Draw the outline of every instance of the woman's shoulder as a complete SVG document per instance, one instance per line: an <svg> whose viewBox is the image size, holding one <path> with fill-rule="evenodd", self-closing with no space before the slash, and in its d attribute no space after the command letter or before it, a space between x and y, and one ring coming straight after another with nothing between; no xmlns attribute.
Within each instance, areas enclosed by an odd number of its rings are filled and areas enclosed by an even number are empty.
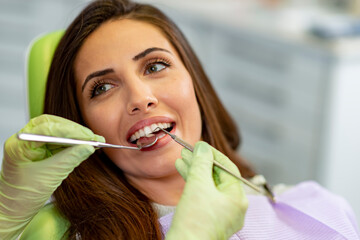
<svg viewBox="0 0 360 240"><path fill-rule="evenodd" d="M323 207L327 205L332 206L339 209L343 212L355 222L355 216L353 211L347 200L343 197L330 191L318 183L314 181L305 181L296 185L292 188L285 192L284 197L287 201L294 202L309 202L306 200L311 200L312 206L318 205Z"/></svg>
<svg viewBox="0 0 360 240"><path fill-rule="evenodd" d="M287 236L286 239L359 239L360 235L357 222L353 211L350 206L344 198L331 192L315 181L304 181L292 186L280 194L275 194L276 202L272 203L262 196L253 195L249 196L249 207L247 213L243 230L236 234L242 239L250 238L259 234L264 234L271 237L271 239L278 239L282 236ZM265 231L260 232L258 225Z"/></svg>
<svg viewBox="0 0 360 240"><path fill-rule="evenodd" d="M49 203L42 208L38 213L30 222L25 229L23 233L20 238L20 240L47 240L51 239L55 240L62 239L67 230L69 226L69 222L62 216L60 214L53 204Z"/></svg>

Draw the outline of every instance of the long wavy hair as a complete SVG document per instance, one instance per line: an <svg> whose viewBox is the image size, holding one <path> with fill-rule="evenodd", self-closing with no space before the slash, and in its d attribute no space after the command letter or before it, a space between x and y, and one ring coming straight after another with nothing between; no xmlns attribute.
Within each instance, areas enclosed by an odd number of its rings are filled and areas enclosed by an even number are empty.
<svg viewBox="0 0 360 240"><path fill-rule="evenodd" d="M44 113L61 116L86 126L81 115L76 98L74 66L74 60L80 48L89 35L103 23L110 20L123 19L131 19L152 24L160 30L174 47L192 78L197 99L200 108L202 120L202 139L207 142L228 156L238 167L243 177L252 177L254 173L251 167L235 152L241 141L235 124L221 103L192 48L176 25L158 9L150 5L136 3L126 0L98 0L90 3L74 20L67 29L55 52L48 76L44 109ZM127 182L122 171L109 159L103 151L97 150L94 154L76 168L62 183L54 193L55 205L60 212L69 222L70 226L64 238L75 239L79 236L83 239L161 239L163 236L157 219L158 217L147 197Z"/></svg>

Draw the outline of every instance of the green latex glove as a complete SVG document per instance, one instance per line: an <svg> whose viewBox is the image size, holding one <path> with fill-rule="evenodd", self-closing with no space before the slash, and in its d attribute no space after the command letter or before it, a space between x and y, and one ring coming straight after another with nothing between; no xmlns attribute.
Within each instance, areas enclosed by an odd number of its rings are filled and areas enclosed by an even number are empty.
<svg viewBox="0 0 360 240"><path fill-rule="evenodd" d="M95 151L94 147L87 145L82 145L67 147L36 142L30 142L18 140L16 135L12 135L5 143L5 148L2 168L0 178L0 239L15 239L21 232L32 218L46 202L61 183L82 161L86 159ZM104 141L103 137L95 135L91 130L69 120L60 117L49 115L42 115L31 120L20 132L39 134L87 140Z"/></svg>
<svg viewBox="0 0 360 240"><path fill-rule="evenodd" d="M21 236L20 240L55 240L66 239L66 236L64 239L63 237L70 225L70 223L60 215L60 214L55 208L53 204L48 204L40 210L27 226Z"/></svg>
<svg viewBox="0 0 360 240"><path fill-rule="evenodd" d="M220 152L204 142L198 142L195 146L193 154L186 149L182 149L182 159L176 160L176 168L185 180L186 184L182 195L175 212L172 224L166 237L167 240L180 239L204 240L219 239L227 239L242 228L244 221L245 215L248 205L248 201L243 189L242 182L217 167L213 167L213 161L215 160L233 172L240 174L236 166L224 155Z"/></svg>

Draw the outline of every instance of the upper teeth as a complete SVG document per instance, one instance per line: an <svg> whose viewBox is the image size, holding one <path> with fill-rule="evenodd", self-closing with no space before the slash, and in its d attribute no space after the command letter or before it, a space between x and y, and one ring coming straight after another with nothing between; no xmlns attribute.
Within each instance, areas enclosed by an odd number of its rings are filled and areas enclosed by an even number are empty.
<svg viewBox="0 0 360 240"><path fill-rule="evenodd" d="M149 126L145 126L144 128L140 129L133 134L130 138L130 142L132 142L140 138L140 137L144 137L147 136L152 133L158 130L158 128L165 129L171 127L171 123L155 123L157 124L152 124Z"/></svg>

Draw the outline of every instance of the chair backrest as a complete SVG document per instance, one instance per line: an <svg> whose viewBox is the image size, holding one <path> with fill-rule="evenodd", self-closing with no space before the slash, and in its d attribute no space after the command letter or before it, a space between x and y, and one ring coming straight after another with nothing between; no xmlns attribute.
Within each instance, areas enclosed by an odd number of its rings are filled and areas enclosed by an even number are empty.
<svg viewBox="0 0 360 240"><path fill-rule="evenodd" d="M56 48L60 40L64 33L64 31L62 30L42 35L33 40L29 47L27 58L26 68L27 88L27 105L28 115L30 119L40 115L43 113L44 101L46 86L46 82L51 62Z"/></svg>

